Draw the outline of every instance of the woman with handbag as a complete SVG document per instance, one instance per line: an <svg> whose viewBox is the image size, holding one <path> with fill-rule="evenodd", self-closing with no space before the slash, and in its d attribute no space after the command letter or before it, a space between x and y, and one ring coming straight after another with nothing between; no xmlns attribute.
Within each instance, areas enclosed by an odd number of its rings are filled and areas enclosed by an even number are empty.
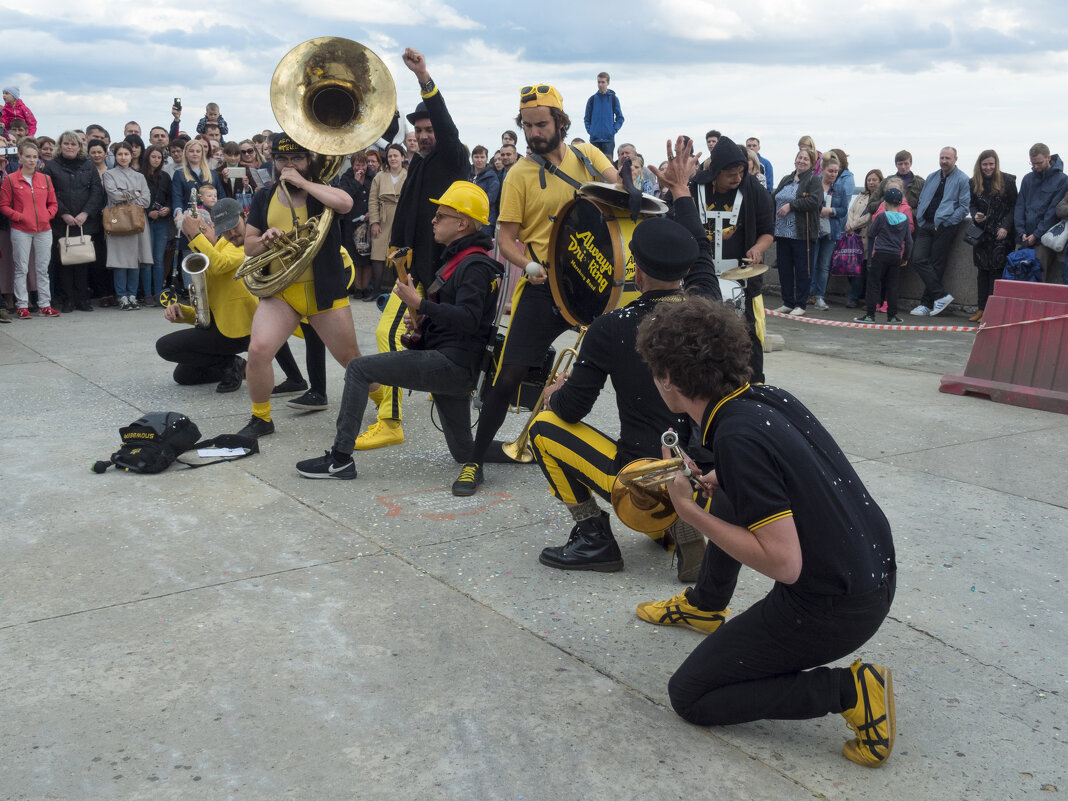
<svg viewBox="0 0 1068 801"><path fill-rule="evenodd" d="M820 177L813 172L817 159L813 150L802 149L795 158L795 170L781 180L773 194L776 207L775 227L776 257L783 303L775 312L800 316L805 314L812 265L814 261L819 229L819 209L825 205Z"/></svg>
<svg viewBox="0 0 1068 801"><path fill-rule="evenodd" d="M106 202L99 174L93 163L87 158L78 135L73 131L66 131L60 135L55 157L45 165L44 170L52 180L58 203L58 213L52 221L53 239L52 270L58 277L63 312L82 311L90 312L94 309L89 302L89 281L90 269L99 265L93 237L101 233L101 210ZM72 250L85 245L92 250L92 258L72 256Z"/></svg>
<svg viewBox="0 0 1068 801"><path fill-rule="evenodd" d="M968 319L972 322L981 322L987 301L993 289L994 281L1001 276L1009 250L1013 249L1012 232L1017 191L1015 176L1001 171L998 155L993 149L981 151L975 164L970 189L970 211L974 224L982 228L982 232L973 247L973 262L977 270L978 311Z"/></svg>
<svg viewBox="0 0 1068 801"><path fill-rule="evenodd" d="M51 179L44 172L38 172L39 151L35 142L25 137L18 146L20 169L9 175L0 187L0 212L11 220L11 237L14 265L14 287L17 319L30 319L27 279L31 244L33 248L37 284L39 315L46 317L58 317L61 313L52 307L49 289L48 266L52 242L51 219L57 214L58 206Z"/></svg>
<svg viewBox="0 0 1068 801"><path fill-rule="evenodd" d="M107 243L107 268L112 270L116 296L121 310L134 310L138 308L136 297L140 267L153 264L150 232L146 224L145 211L151 203L151 193L144 176L131 168L132 148L127 142L119 142L115 150L116 166L103 175L103 186L109 202L102 215Z"/></svg>
<svg viewBox="0 0 1068 801"><path fill-rule="evenodd" d="M867 210L867 206L884 177L880 169L872 169L866 174L863 188L854 198L848 209L845 227L845 235L860 235L864 256L860 275L849 278L850 287L846 304L847 308L859 308L861 298L865 296L866 277L868 265L868 231L872 217Z"/></svg>
<svg viewBox="0 0 1068 801"><path fill-rule="evenodd" d="M152 145L145 151L141 172L144 176L150 192L150 203L147 214L153 262L150 267L142 267L140 274L140 283L146 308L160 306L158 298L163 288L164 266L164 257L167 243L170 239L171 211L171 178L162 168L166 153L162 146Z"/></svg>

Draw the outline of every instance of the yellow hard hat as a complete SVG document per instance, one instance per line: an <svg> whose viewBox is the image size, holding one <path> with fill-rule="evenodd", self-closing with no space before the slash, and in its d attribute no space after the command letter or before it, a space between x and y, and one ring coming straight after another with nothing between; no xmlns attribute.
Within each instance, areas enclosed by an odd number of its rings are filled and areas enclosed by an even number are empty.
<svg viewBox="0 0 1068 801"><path fill-rule="evenodd" d="M430 202L446 206L472 218L484 225L489 225L489 200L485 191L470 181L455 181L439 199L430 198Z"/></svg>

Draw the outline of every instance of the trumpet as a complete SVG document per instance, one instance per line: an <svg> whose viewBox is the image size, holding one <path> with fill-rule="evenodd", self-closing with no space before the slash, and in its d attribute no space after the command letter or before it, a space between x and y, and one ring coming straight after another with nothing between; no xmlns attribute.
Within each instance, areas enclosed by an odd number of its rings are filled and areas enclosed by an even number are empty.
<svg viewBox="0 0 1068 801"><path fill-rule="evenodd" d="M686 475L694 489L702 489L688 464L689 459L679 446L677 433L670 429L662 434L661 443L675 454L674 458L664 459L641 458L630 462L619 471L613 484L611 495L611 501L617 516L629 528L647 534L666 530L678 517L671 502L666 486L678 474Z"/></svg>
<svg viewBox="0 0 1068 801"><path fill-rule="evenodd" d="M556 381L559 374L568 371L573 361L577 356L579 346L587 330L587 326L581 326L575 344L571 347L563 349L559 354L537 400L533 406L532 411L518 437L511 442L505 443L502 447L502 451L513 461L521 463L530 463L534 457L529 445L529 432L535 418L542 410L544 403L546 390Z"/></svg>

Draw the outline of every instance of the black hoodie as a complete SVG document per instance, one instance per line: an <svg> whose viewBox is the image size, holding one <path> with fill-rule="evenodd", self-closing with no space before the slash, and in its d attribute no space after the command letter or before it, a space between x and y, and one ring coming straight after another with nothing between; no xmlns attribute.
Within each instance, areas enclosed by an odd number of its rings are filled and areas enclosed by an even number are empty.
<svg viewBox="0 0 1068 801"><path fill-rule="evenodd" d="M698 172L693 183L706 185L706 192L713 192L712 185L721 171L739 164L744 165L745 170L740 188L742 192L742 206L738 222L739 231L730 239L733 243L740 233L742 238L738 241L741 245L739 258L751 249L761 235L772 235L774 231L774 204L770 194L748 170L748 159L737 144L728 137L721 137L711 152L707 168Z"/></svg>

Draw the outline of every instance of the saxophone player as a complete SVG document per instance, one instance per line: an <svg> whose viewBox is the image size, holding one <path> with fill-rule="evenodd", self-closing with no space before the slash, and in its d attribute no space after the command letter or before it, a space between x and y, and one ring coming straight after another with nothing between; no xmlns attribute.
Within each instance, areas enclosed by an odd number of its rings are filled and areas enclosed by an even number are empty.
<svg viewBox="0 0 1068 801"><path fill-rule="evenodd" d="M232 280L234 273L243 262L245 229L240 203L232 199L223 199L214 206L210 221L203 213L196 217L186 211L181 221L182 230L189 242L190 251L208 256L209 264L206 275L207 301L210 312L210 322L207 327L195 327L165 335L156 342L157 353L166 361L175 362L174 381L184 385L217 382L216 392L234 392L242 385L246 361L239 355L248 349L252 321L258 302L242 282ZM196 312L193 307L175 303L166 307L164 315L170 322L196 324Z"/></svg>
<svg viewBox="0 0 1068 801"><path fill-rule="evenodd" d="M322 245L310 264L296 280L276 295L261 299L253 320L246 373L253 415L239 435L256 438L274 432L270 401L274 378L271 361L301 320L305 317L337 361L343 366L360 356L347 291L349 276L341 252L340 223L335 215ZM277 182L254 196L246 228L245 252L250 258L267 252L273 242L294 228L294 216L300 224L328 208L340 215L351 210L352 198L343 190L308 180L312 153L283 132L272 136L271 149ZM284 182L289 193L279 191Z"/></svg>

